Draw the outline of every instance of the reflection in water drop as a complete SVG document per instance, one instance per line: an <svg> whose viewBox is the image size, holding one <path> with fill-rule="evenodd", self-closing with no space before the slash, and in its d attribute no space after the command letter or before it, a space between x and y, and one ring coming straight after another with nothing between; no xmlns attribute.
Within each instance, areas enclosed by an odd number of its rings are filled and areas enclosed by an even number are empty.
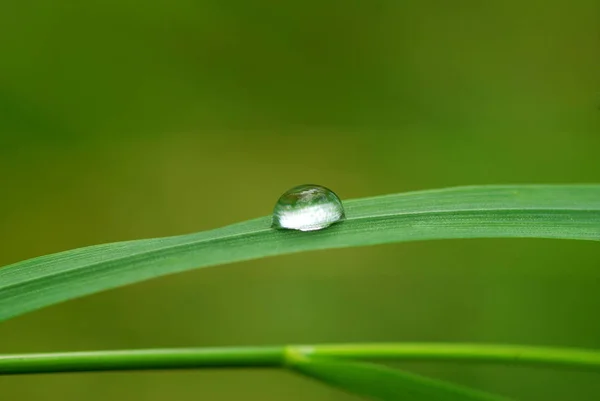
<svg viewBox="0 0 600 401"><path fill-rule="evenodd" d="M327 188L317 185L302 185L293 188L284 193L279 199L273 211L273 220L272 227L280 229L288 229L304 231L311 231L323 229L337 222L344 220L345 214L342 203L338 196L332 191Z"/></svg>

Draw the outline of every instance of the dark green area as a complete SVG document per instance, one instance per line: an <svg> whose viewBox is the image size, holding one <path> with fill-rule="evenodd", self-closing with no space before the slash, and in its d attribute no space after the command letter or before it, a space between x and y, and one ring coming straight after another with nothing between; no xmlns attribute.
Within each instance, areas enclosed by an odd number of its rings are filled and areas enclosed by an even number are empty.
<svg viewBox="0 0 600 401"><path fill-rule="evenodd" d="M6 2L0 8L0 265L83 245L201 231L270 213L279 194L294 185L311 182L328 186L344 199L466 184L600 182L600 73L600 5L597 1L453 2L344 1L288 3L173 0L81 2ZM600 348L600 254L597 242L518 239L423 242L298 254L196 271L88 297L0 324L0 353L178 346L250 345L342 341L443 341L500 342ZM126 373L2 378L2 400L149 400L350 400L354 398L280 372L212 372ZM404 363L402 368L528 401L597 400L600 396L599 375L526 368Z"/></svg>

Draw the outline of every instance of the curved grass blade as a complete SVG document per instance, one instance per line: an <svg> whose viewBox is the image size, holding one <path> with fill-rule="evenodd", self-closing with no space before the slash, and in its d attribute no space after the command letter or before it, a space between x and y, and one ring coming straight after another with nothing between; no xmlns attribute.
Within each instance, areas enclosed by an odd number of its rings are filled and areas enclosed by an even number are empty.
<svg viewBox="0 0 600 401"><path fill-rule="evenodd" d="M442 381L371 363L357 362L315 357L298 354L289 356L289 367L294 370L304 375L344 390L373 400L390 401L510 401L507 398Z"/></svg>
<svg viewBox="0 0 600 401"><path fill-rule="evenodd" d="M600 184L583 185L532 185L465 187L407 193L345 201L346 221L321 231L311 232L277 231L270 227L271 217L264 217L213 230L178 236L98 245L44 256L16 263L0 269L0 321L53 304L92 293L190 269L301 251L419 240L464 238L524 237L600 240Z"/></svg>

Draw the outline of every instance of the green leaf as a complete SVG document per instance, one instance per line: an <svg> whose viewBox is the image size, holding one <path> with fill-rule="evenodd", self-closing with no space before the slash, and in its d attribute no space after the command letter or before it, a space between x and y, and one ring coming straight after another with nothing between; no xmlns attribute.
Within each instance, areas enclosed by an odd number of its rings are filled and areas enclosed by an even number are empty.
<svg viewBox="0 0 600 401"><path fill-rule="evenodd" d="M0 321L73 298L185 270L275 255L311 250L419 240L460 238L525 237L600 240L600 185L535 185L467 187L416 192L345 201L347 220L322 231L310 232L278 231L270 228L271 216L256 219L213 230L180 236L98 245L40 257L17 263L0 269Z"/></svg>
<svg viewBox="0 0 600 401"><path fill-rule="evenodd" d="M307 376L344 390L373 400L390 401L509 401L506 398L450 383L421 376L375 364L370 363L336 360L291 353L288 359L290 368Z"/></svg>

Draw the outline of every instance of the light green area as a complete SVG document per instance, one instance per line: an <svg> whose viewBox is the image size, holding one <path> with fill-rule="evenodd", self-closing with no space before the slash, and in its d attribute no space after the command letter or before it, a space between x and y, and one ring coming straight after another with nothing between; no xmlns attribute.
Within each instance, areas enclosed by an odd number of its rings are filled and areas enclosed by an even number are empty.
<svg viewBox="0 0 600 401"><path fill-rule="evenodd" d="M287 3L172 0L83 2L5 2L0 11L0 267L40 255L101 243L184 234L215 228L269 214L279 194L294 185L311 182L328 186L344 199L471 184L600 182L600 74L600 3L591 0L563 1L448 2L346 1ZM202 269L86 297L0 324L0 353L128 348L366 341L431 341L492 342L600 349L599 307L600 253L596 241L494 240L432 241L303 253L235 264L221 269ZM245 371L90 374L2 378L2 397L12 401L197 400L351 400L356 399L283 373ZM432 364L402 364L405 369L529 401L598 400L600 387L597 374L503 367Z"/></svg>

